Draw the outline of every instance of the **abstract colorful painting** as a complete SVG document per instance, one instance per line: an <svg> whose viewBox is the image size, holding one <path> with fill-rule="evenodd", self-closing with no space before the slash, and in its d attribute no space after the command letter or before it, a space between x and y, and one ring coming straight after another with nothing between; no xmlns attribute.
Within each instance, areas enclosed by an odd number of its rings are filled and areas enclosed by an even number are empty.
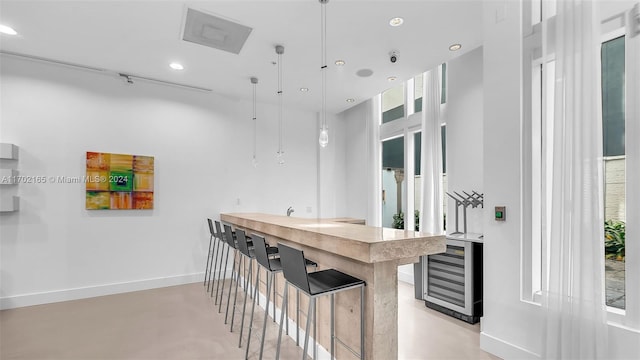
<svg viewBox="0 0 640 360"><path fill-rule="evenodd" d="M90 210L107 209L117 210L146 209L153 209L154 191L154 157L147 156L93 152L86 152L86 209Z"/></svg>

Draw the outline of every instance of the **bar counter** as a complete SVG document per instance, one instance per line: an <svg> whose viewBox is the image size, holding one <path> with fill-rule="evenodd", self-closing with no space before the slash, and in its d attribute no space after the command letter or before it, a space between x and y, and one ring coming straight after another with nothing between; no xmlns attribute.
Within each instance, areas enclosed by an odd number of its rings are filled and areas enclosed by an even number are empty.
<svg viewBox="0 0 640 360"><path fill-rule="evenodd" d="M227 213L220 216L222 221L246 230L248 234L254 233L264 236L268 243L275 246L279 242L302 249L306 257L319 263L318 269L334 268L366 281L365 296L365 359L398 359L398 303L397 266L417 262L420 256L445 252L445 236L425 233L353 224L343 219L308 219L257 213ZM349 291L336 295L336 336L352 348L359 349L359 291ZM329 316L329 298L319 300L317 317L319 343L326 349L330 349ZM350 359L355 357L344 346L336 345L337 359ZM289 317L295 319L295 302L290 300ZM301 310L306 309L306 299L302 295ZM295 299L295 292L290 292L290 299ZM307 320L301 316L301 321Z"/></svg>

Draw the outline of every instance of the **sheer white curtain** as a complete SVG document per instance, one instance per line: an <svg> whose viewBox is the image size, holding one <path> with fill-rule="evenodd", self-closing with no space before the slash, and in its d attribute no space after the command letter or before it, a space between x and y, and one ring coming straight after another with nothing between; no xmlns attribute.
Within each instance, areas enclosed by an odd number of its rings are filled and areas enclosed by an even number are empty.
<svg viewBox="0 0 640 360"><path fill-rule="evenodd" d="M555 41L556 67L553 131L553 160L551 208L551 229L547 249L547 278L543 293L543 306L546 311L546 337L543 358L552 359L589 359L606 357L607 340L606 309L604 298L603 198L601 106L599 23L594 2L585 0L565 0L557 2L556 31Z"/></svg>
<svg viewBox="0 0 640 360"><path fill-rule="evenodd" d="M439 68L437 67L425 73L422 103L422 134L421 155L422 201L420 212L420 231L436 234L443 234L442 193L441 179L442 175L442 153L440 107L441 101Z"/></svg>

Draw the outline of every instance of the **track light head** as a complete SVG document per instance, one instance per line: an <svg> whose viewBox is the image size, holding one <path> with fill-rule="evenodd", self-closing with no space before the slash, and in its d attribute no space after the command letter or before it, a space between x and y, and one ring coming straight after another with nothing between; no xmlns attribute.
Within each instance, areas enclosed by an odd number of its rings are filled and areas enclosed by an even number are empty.
<svg viewBox="0 0 640 360"><path fill-rule="evenodd" d="M129 85L130 84L134 84L134 82L131 76L127 74L119 73L119 76L123 77Z"/></svg>

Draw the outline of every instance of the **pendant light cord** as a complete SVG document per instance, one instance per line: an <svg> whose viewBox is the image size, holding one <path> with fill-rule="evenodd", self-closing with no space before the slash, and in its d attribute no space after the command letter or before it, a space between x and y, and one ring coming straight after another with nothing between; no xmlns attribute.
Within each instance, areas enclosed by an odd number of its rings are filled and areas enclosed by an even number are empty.
<svg viewBox="0 0 640 360"><path fill-rule="evenodd" d="M321 53L322 58L321 60L322 68L321 66L322 74L322 127L325 131L327 126L326 119L326 75L327 67L326 40L327 36L326 15L326 2L321 2L321 20L322 24L321 37L322 49Z"/></svg>
<svg viewBox="0 0 640 360"><path fill-rule="evenodd" d="M321 5L321 67L322 89L322 108L320 117L321 125L319 140L320 147L326 147L329 141L327 121L327 110L326 89L327 78L326 80L327 72L327 48L326 44L327 40L327 20L326 5L329 0L319 0Z"/></svg>
<svg viewBox="0 0 640 360"><path fill-rule="evenodd" d="M283 93L282 88L282 54L278 54L278 110L279 132L279 142L278 153L281 157L283 153L283 116L282 112L283 102L282 97Z"/></svg>
<svg viewBox="0 0 640 360"><path fill-rule="evenodd" d="M279 135L278 150L277 154L278 162L282 166L285 162L283 156L284 153L283 148L283 94L282 85L283 81L282 68L282 55L284 52L284 47L281 45L276 45L275 49L277 54L278 78L278 89L277 93L278 97L278 119Z"/></svg>
<svg viewBox="0 0 640 360"><path fill-rule="evenodd" d="M256 82L251 81L253 82L253 133L254 137L253 142L253 159L254 163L256 161L257 141L257 115L256 100L256 96L257 78L256 81Z"/></svg>

